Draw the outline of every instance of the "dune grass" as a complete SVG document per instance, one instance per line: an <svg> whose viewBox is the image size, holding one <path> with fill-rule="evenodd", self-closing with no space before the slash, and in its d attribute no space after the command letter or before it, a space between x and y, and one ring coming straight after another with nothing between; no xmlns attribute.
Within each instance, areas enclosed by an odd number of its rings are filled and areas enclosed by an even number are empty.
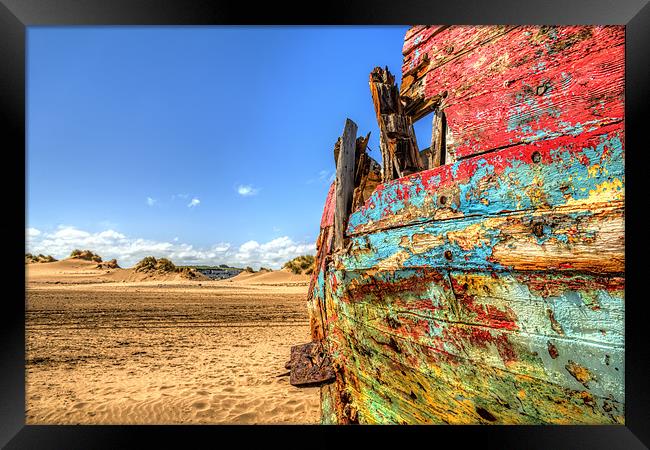
<svg viewBox="0 0 650 450"><path fill-rule="evenodd" d="M304 274L309 275L313 273L315 261L315 257L312 255L302 255L304 256L299 256L287 262L283 266L283 268L288 269L294 274Z"/></svg>

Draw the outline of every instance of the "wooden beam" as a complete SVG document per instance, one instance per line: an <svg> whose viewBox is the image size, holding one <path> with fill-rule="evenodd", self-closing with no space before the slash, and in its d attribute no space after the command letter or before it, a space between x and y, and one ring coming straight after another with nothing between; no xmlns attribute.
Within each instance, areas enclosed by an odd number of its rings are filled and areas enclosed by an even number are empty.
<svg viewBox="0 0 650 450"><path fill-rule="evenodd" d="M354 187L354 179L356 140L357 126L351 119L346 119L344 131L341 140L340 149L337 156L338 156L336 172L336 195L335 224L335 234L334 245L336 252L344 247L344 235L351 206Z"/></svg>
<svg viewBox="0 0 650 450"><path fill-rule="evenodd" d="M444 110L436 109L432 123L432 131L431 146L430 148L428 168L431 169L445 164L446 156L445 142L446 126L444 115Z"/></svg>
<svg viewBox="0 0 650 450"><path fill-rule="evenodd" d="M380 130L380 143L384 168L383 173L383 182L387 181L420 171L424 168L418 150L412 123L412 118L405 111L399 96L399 92L393 76L387 68L376 67L371 73L369 82L377 119Z"/></svg>

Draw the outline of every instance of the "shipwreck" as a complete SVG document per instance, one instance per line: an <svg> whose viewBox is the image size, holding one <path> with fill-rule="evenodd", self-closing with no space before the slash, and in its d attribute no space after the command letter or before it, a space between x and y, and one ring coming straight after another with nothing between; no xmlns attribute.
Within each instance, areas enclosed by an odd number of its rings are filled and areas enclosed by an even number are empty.
<svg viewBox="0 0 650 450"><path fill-rule="evenodd" d="M327 424L478 424L624 424L624 26L415 26L406 31L400 88L388 68L374 68L368 81L380 132L381 166L367 154L368 135L357 137L357 127L349 118L334 148L337 175L325 202L317 245L316 267L307 296L312 343L292 348L291 383L297 385L321 385L321 422ZM431 143L417 143L412 124L433 113Z"/></svg>

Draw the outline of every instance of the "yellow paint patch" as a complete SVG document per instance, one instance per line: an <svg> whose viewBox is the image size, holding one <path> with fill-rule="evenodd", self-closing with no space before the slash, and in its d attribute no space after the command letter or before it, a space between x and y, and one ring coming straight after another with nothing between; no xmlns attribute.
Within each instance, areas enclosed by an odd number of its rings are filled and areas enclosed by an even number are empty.
<svg viewBox="0 0 650 450"><path fill-rule="evenodd" d="M401 267L406 260L411 256L409 252L403 250L394 254L388 258L380 262L376 267L379 269L391 268L396 267Z"/></svg>
<svg viewBox="0 0 650 450"><path fill-rule="evenodd" d="M490 245L490 239L486 236L485 229L488 228L492 228L491 220L487 219L482 223L477 223L469 226L464 229L447 233L447 237L452 244L456 244L462 249L466 251L470 251L476 247L482 245Z"/></svg>
<svg viewBox="0 0 650 450"><path fill-rule="evenodd" d="M443 237L439 235L435 235L424 233L412 234L410 249L414 254L422 253L434 247L438 247L444 243Z"/></svg>
<svg viewBox="0 0 650 450"><path fill-rule="evenodd" d="M595 164L593 165L588 167L588 173L590 177L594 177L598 176L601 170L601 166L599 164Z"/></svg>
<svg viewBox="0 0 650 450"><path fill-rule="evenodd" d="M611 181L605 181L596 186L596 189L589 191L589 199L593 201L605 201L614 199L617 200L622 199L623 190L623 184L622 180L617 178Z"/></svg>

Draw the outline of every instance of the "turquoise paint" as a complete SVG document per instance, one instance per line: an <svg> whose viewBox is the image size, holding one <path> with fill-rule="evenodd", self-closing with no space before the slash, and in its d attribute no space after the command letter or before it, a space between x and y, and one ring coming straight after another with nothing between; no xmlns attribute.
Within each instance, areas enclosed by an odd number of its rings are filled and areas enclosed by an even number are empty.
<svg viewBox="0 0 650 450"><path fill-rule="evenodd" d="M572 155L563 145L550 150L551 161L545 164L533 164L527 160L511 159L500 175L495 173L495 166L485 157L478 159L476 169L469 178L455 183L460 192L459 203L453 205L460 215L495 215L505 211L512 211L537 208L540 196L549 207L563 206L569 199L580 200L588 198L591 191L596 190L598 185L606 181L621 180L620 190L624 188L624 150L622 141L617 135L599 135L600 143L593 147L585 147ZM408 178L410 184L408 201L396 199L397 190L404 179L395 180L385 185L383 189L372 194L368 202L374 206L356 211L350 216L348 233L354 233L360 226L398 214L406 208L422 208L426 204L438 209L438 194L435 187L440 179L440 174L430 185L423 184L420 174ZM409 221L415 223L431 219L431 210L419 213L411 211ZM461 163L456 161L450 169L455 178ZM601 168L596 174L590 175L589 168L598 163ZM534 187L535 180L543 180L543 186ZM493 182L486 185L485 181L491 177Z"/></svg>

